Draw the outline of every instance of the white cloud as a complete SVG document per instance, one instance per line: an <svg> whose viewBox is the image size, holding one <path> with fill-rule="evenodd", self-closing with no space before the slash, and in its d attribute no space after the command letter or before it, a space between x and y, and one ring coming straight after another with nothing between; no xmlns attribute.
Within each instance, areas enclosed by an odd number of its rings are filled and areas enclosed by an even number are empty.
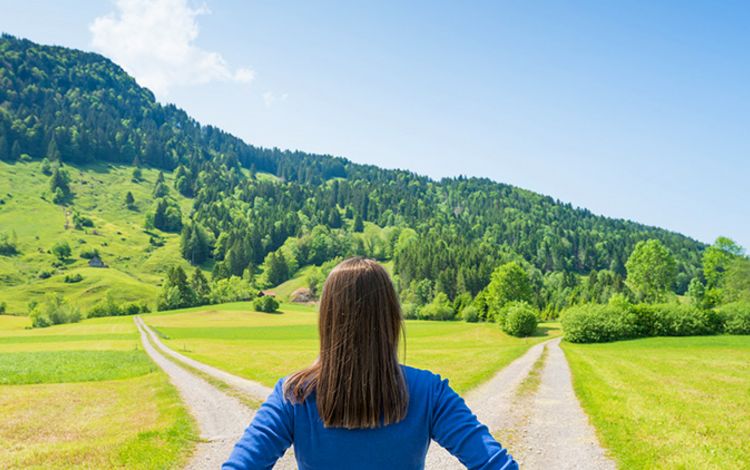
<svg viewBox="0 0 750 470"><path fill-rule="evenodd" d="M278 100L282 102L286 101L288 97L288 93L283 93L278 95L270 91L265 91L262 96L265 105L268 109L275 104Z"/></svg>
<svg viewBox="0 0 750 470"><path fill-rule="evenodd" d="M116 0L116 11L95 19L90 26L93 47L113 60L134 76L140 84L149 88L158 96L166 96L171 88L175 86L206 83L214 81L249 83L254 77L254 72L247 68L231 69L221 54L199 48L193 43L199 32L196 16L210 13L205 5L194 9L184 0Z"/></svg>

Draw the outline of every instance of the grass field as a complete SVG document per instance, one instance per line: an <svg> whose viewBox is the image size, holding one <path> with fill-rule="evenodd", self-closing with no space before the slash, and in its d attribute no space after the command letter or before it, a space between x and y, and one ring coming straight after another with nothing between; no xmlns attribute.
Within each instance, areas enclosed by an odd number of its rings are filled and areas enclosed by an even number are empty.
<svg viewBox="0 0 750 470"><path fill-rule="evenodd" d="M282 303L282 314L265 314L252 311L250 304L236 303L193 309L187 313L143 315L144 320L162 335L167 345L195 359L236 374L271 386L280 378L311 363L318 354L317 317L313 307ZM532 345L560 332L554 325L544 329L542 335L527 339L511 338L493 324L475 324L455 322L406 321L406 355L401 357L405 363L417 367L430 369L450 379L453 387L461 393L477 385L527 350Z"/></svg>
<svg viewBox="0 0 750 470"><path fill-rule="evenodd" d="M157 369L140 348L136 329L131 318L116 317L87 320L80 323L29 330L29 318L0 315L0 443L0 468L140 468L149 469L178 468L188 455L196 436L194 424L165 375Z"/></svg>
<svg viewBox="0 0 750 470"><path fill-rule="evenodd" d="M702 468L733 469L750 468L750 338L746 336L711 336L678 338L653 338L604 344L581 345L564 343L564 350L572 368L576 392L597 430L604 445L610 449L621 468Z"/></svg>
<svg viewBox="0 0 750 470"><path fill-rule="evenodd" d="M0 207L0 232L17 237L20 254L13 256L0 256L0 300L8 303L8 312L25 313L29 300L40 299L48 292L59 292L85 309L102 299L110 289L117 300L127 301L146 300L153 305L166 266L178 263L188 266L179 253L179 234L161 233L166 244L160 247L149 245L150 235L144 231L145 218L153 203L152 192L158 171L143 168L143 180L138 183L131 182L132 168L104 164L79 168L67 166L75 196L68 208L93 219L94 227L75 230L72 223L72 213L66 214L63 208L50 202L49 177L42 173L40 162L10 164L0 161L0 197L4 202ZM53 268L52 263L57 259L48 251L57 241L68 241L74 255L63 268ZM86 260L79 257L83 249L97 249L109 268L89 268ZM184 214L189 213L191 202L172 189L170 193L179 203ZM128 190L135 196L137 210L129 210L124 202ZM83 280L77 283L64 283L67 274L82 274ZM43 280L38 276L43 271L49 271L52 276ZM167 186L172 187L171 174L165 173Z"/></svg>

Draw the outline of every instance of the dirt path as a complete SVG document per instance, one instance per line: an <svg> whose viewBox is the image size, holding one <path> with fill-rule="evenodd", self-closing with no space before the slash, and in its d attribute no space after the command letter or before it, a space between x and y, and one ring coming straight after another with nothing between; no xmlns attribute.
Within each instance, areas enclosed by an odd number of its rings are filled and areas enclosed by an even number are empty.
<svg viewBox="0 0 750 470"><path fill-rule="evenodd" d="M538 390L531 400L526 421L519 431L519 445L516 457L523 468L540 469L552 468L559 469L581 469L585 470L616 469L615 463L606 454L600 445L594 431L573 390L570 369L560 345L559 338L548 343L548 356L541 374L541 382Z"/></svg>
<svg viewBox="0 0 750 470"><path fill-rule="evenodd" d="M207 382L169 360L148 341L148 336L153 334L140 318L136 317L135 322L139 330L144 349L159 367L166 372L177 389L186 405L198 424L201 438L205 441L197 444L195 451L186 467L191 470L218 469L230 454L234 445L252 419L254 412L235 398L226 394ZM296 468L291 452L288 452L275 468L284 469ZM166 352L171 350L164 348L162 350Z"/></svg>
<svg viewBox="0 0 750 470"><path fill-rule="evenodd" d="M162 352L183 363L228 384L238 390L249 395L253 400L264 401L272 391L272 389L254 381L240 377L203 363L190 358L165 346L158 335L139 318L135 322L140 322L140 326L146 330L150 337L152 342L157 345Z"/></svg>
<svg viewBox="0 0 750 470"><path fill-rule="evenodd" d="M513 429L522 418L522 411L514 407L514 400L515 392L518 386L528 374L536 360L540 357L547 342L534 345L522 356L514 361L496 374L493 378L467 393L465 397L466 403L483 423L487 425L494 435L502 435ZM425 468L445 470L465 468L458 460L437 444L433 442L428 453ZM511 453L515 456L514 449Z"/></svg>

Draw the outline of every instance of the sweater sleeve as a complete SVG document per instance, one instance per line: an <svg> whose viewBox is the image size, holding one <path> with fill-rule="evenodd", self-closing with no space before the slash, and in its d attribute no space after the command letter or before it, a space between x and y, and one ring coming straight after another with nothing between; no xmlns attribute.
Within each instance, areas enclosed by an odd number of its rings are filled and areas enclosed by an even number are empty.
<svg viewBox="0 0 750 470"><path fill-rule="evenodd" d="M241 438L236 444L230 457L222 466L222 470L257 469L271 469L293 442L293 412L292 405L283 397L283 379L278 381L273 391L266 401L260 407Z"/></svg>
<svg viewBox="0 0 750 470"><path fill-rule="evenodd" d="M470 470L505 470L518 469L518 464L507 451L494 439L485 425L479 422L477 417L473 414L464 401L449 385L447 379L442 381L438 375L434 392L434 404L431 423L431 437L439 444L460 460L460 462Z"/></svg>

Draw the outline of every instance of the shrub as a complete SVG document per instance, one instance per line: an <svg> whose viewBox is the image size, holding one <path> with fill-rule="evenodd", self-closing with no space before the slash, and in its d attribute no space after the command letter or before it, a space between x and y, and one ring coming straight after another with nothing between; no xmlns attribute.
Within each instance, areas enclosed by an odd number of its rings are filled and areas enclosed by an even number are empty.
<svg viewBox="0 0 750 470"><path fill-rule="evenodd" d="M4 302L0 302L0 314L5 314L7 310L7 304Z"/></svg>
<svg viewBox="0 0 750 470"><path fill-rule="evenodd" d="M255 310L261 312L272 313L277 311L279 306L279 302L273 297L268 295L264 295L264 296L256 298L253 304Z"/></svg>
<svg viewBox="0 0 750 470"><path fill-rule="evenodd" d="M100 255L98 249L94 248L90 248L88 249L84 249L80 252L79 256L84 259L91 259Z"/></svg>
<svg viewBox="0 0 750 470"><path fill-rule="evenodd" d="M54 274L54 271L45 269L40 271L39 271L38 275L37 275L39 279L46 279L50 277Z"/></svg>
<svg viewBox="0 0 750 470"><path fill-rule="evenodd" d="M67 283L77 283L82 281L83 277L80 273L76 273L76 274L69 275L71 274L65 276L64 278L64 282Z"/></svg>
<svg viewBox="0 0 750 470"><path fill-rule="evenodd" d="M671 303L665 304L638 304L631 307L631 311L636 315L638 336L685 336L717 334L721 332L721 320L715 312L701 309L695 306Z"/></svg>
<svg viewBox="0 0 750 470"><path fill-rule="evenodd" d="M736 302L722 306L718 309L718 315L722 323L723 331L728 334L740 334L745 335L750 334L750 303L746 302Z"/></svg>
<svg viewBox="0 0 750 470"><path fill-rule="evenodd" d="M211 291L208 296L210 303L214 304L239 301L251 299L255 293L252 287L247 281L237 276L230 276L232 277L217 280L211 284Z"/></svg>
<svg viewBox="0 0 750 470"><path fill-rule="evenodd" d="M403 315L405 319L418 319L419 309L417 304L409 302L406 302L401 305Z"/></svg>
<svg viewBox="0 0 750 470"><path fill-rule="evenodd" d="M527 302L511 302L504 307L502 316L505 320L500 325L505 332L513 336L520 337L531 336L535 331L538 323L538 319L535 311Z"/></svg>
<svg viewBox="0 0 750 470"><path fill-rule="evenodd" d="M714 312L693 306L674 303L660 304L640 304L632 305L621 302L615 302L608 305L581 305L569 308L562 314L562 324L566 341L582 343L605 342L631 338L657 336L679 336L716 334L722 332L722 318Z"/></svg>
<svg viewBox="0 0 750 470"><path fill-rule="evenodd" d="M114 299L110 292L108 293L105 299L97 304L88 311L88 318L111 316L135 315L139 313L146 313L150 311L148 305L144 302L117 303Z"/></svg>
<svg viewBox="0 0 750 470"><path fill-rule="evenodd" d="M427 320L451 320L455 318L455 313L446 294L445 293L439 292L429 304L423 306L419 311L419 318Z"/></svg>
<svg viewBox="0 0 750 470"><path fill-rule="evenodd" d="M472 304L463 308L460 313L460 316L464 321L472 323L479 321L479 311Z"/></svg>
<svg viewBox="0 0 750 470"><path fill-rule="evenodd" d="M82 215L77 212L73 212L73 221L75 229L80 230L84 227L94 227L94 222L90 217Z"/></svg>
<svg viewBox="0 0 750 470"><path fill-rule="evenodd" d="M71 256L72 252L70 245L65 241L59 241L52 247L51 251L60 261L64 261L66 259Z"/></svg>
<svg viewBox="0 0 750 470"><path fill-rule="evenodd" d="M6 234L0 234L0 255L5 256L12 256L18 254L17 243L15 237L15 235L11 237Z"/></svg>
<svg viewBox="0 0 750 470"><path fill-rule="evenodd" d="M82 318L79 309L69 303L60 294L51 294L46 297L43 303L39 304L34 304L30 313L33 328L37 328L60 324L79 322Z"/></svg>
<svg viewBox="0 0 750 470"><path fill-rule="evenodd" d="M564 311L561 316L561 322L566 340L575 343L609 342L639 336L635 315L628 309L615 305L584 304L572 307Z"/></svg>

